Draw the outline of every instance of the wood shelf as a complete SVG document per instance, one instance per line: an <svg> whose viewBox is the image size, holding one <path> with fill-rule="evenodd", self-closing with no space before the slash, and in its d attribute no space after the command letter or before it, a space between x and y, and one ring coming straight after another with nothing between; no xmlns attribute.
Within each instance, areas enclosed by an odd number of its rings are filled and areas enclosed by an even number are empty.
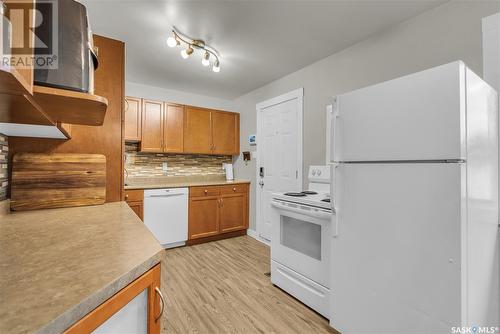
<svg viewBox="0 0 500 334"><path fill-rule="evenodd" d="M12 67L4 65L0 65L0 93L5 94L13 94L17 95L32 94L31 87L26 81L22 75L20 74L18 70Z"/></svg>
<svg viewBox="0 0 500 334"><path fill-rule="evenodd" d="M34 85L33 90L33 95L35 100L41 107L44 112L53 122L97 126L103 125L108 103L106 98L97 95L41 86Z"/></svg>
<svg viewBox="0 0 500 334"><path fill-rule="evenodd" d="M21 95L0 93L0 123L15 123L20 124L43 125L55 125L52 121L46 117L41 108L33 99L31 95Z"/></svg>
<svg viewBox="0 0 500 334"><path fill-rule="evenodd" d="M54 124L42 110L39 104L34 99L31 94L31 88L20 73L15 68L3 65L0 65L0 123L14 123L23 124L50 125Z"/></svg>
<svg viewBox="0 0 500 334"><path fill-rule="evenodd" d="M108 102L106 98L100 96L84 93L60 89L34 85L31 93L31 87L25 81L22 75L14 68L6 66L0 66L0 122L7 123L32 124L37 125L55 125L61 123L89 125L94 126L99 126L103 124L107 108Z"/></svg>

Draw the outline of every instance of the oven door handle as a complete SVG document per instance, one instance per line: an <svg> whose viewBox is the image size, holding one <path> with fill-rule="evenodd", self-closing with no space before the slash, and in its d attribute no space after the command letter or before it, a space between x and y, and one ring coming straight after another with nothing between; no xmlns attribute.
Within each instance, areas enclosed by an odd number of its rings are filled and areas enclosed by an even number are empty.
<svg viewBox="0 0 500 334"><path fill-rule="evenodd" d="M292 207L280 203L276 201L272 201L271 204L276 208L292 212L309 215L310 216L322 219L328 219L333 215L329 212L324 211L320 209L318 211L312 210L305 210Z"/></svg>

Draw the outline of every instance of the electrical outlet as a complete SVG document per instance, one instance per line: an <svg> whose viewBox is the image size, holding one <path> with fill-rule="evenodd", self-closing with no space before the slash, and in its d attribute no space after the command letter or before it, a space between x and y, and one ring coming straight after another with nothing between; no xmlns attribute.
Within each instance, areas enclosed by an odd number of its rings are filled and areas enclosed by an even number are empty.
<svg viewBox="0 0 500 334"><path fill-rule="evenodd" d="M167 174L168 170L168 164L167 162L163 162L162 164L162 168L163 174Z"/></svg>

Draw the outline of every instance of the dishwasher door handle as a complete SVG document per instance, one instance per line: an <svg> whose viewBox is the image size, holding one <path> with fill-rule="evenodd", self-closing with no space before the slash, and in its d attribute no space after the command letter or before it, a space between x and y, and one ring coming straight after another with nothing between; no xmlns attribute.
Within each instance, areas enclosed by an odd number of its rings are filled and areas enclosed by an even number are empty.
<svg viewBox="0 0 500 334"><path fill-rule="evenodd" d="M171 194L152 195L146 195L145 198L161 198L179 196L186 196L186 194L180 193L174 194L176 193L173 193Z"/></svg>

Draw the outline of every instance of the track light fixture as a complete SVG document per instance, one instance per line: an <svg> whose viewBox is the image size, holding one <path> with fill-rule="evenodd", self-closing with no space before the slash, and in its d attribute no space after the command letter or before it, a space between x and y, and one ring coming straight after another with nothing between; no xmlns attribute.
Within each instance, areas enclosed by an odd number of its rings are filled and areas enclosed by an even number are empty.
<svg viewBox="0 0 500 334"><path fill-rule="evenodd" d="M189 48L184 49L181 51L181 55L183 59L187 59L194 51L192 47L191 46L190 44L188 47Z"/></svg>
<svg viewBox="0 0 500 334"><path fill-rule="evenodd" d="M220 72L220 66L219 55L217 51L213 48L207 45L206 45L205 41L198 39L193 39L181 34L177 29L173 28L172 31L172 36L168 37L167 44L169 47L186 46L186 48L182 49L180 53L183 59L187 59L193 54L195 50L199 50L203 52L202 61L201 61L203 66L208 67L212 59L213 64L212 68L213 72Z"/></svg>
<svg viewBox="0 0 500 334"><path fill-rule="evenodd" d="M217 72L216 73L220 72L220 65L219 60L216 60L212 68L213 72Z"/></svg>
<svg viewBox="0 0 500 334"><path fill-rule="evenodd" d="M202 59L202 65L205 66L209 66L210 64L210 59L209 61L210 55L207 51L206 51Z"/></svg>

